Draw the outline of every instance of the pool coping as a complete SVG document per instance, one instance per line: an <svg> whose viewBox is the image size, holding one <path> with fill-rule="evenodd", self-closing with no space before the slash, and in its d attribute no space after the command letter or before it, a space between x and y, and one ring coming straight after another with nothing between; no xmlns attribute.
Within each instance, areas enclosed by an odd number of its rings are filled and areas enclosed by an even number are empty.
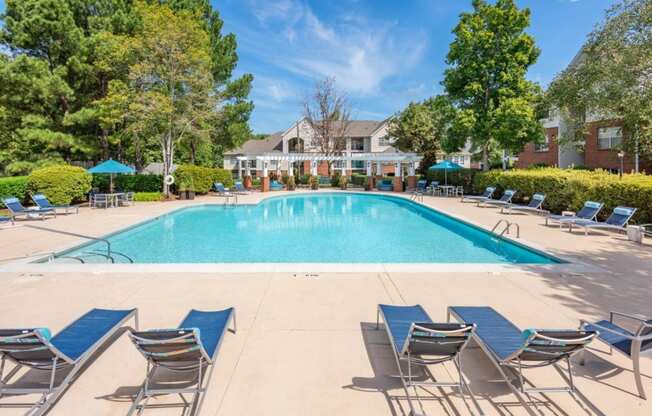
<svg viewBox="0 0 652 416"><path fill-rule="evenodd" d="M268 273L272 272L323 273L401 272L406 273L425 273L478 272L498 273L507 272L532 272L537 273L548 272L578 274L605 271L599 267L583 262L577 259L550 253L548 249L530 241L513 238L508 234L494 237L516 245L542 256L556 260L561 263L542 264L524 263L517 264L485 263L287 263L171 263L99 264L49 263L45 260L52 254L60 255L95 243L95 241L69 244L48 253L38 253L32 256L0 265L0 272L42 273L47 272L61 273L68 272L114 273L176 273L180 272L199 273ZM374 192L349 190L345 191L327 190L318 193L378 195L405 200L485 232L492 234L488 228L471 220L412 199L410 194L396 194L385 192ZM220 203L201 203L182 207L175 207L167 211L153 215L135 223L103 235L98 238L107 238L130 230L179 211L205 206L224 206ZM266 200L304 194L315 195L315 191L295 191L289 194L264 196L256 202L239 203L238 206L255 206Z"/></svg>

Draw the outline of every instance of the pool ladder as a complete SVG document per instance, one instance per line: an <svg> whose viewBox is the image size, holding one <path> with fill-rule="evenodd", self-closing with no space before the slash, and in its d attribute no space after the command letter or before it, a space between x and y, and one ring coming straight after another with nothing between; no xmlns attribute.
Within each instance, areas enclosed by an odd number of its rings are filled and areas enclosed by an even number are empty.
<svg viewBox="0 0 652 416"><path fill-rule="evenodd" d="M518 223L512 222L506 219L500 219L494 226L491 231L493 233L499 235L497 236L502 236L505 234L510 234L510 229L511 229L513 225L516 229L516 238L520 238L520 227ZM496 232L496 231L501 224L504 224L505 226L500 233Z"/></svg>
<svg viewBox="0 0 652 416"><path fill-rule="evenodd" d="M81 254L84 255L98 256L106 258L111 263L115 263L115 256L123 257L130 263L134 263L132 258L125 254L112 250L110 241L106 239L75 233L60 230L52 229L46 227L31 225L25 225L25 227L66 235L72 236L105 243L106 245L106 253L95 251L82 252ZM81 256L65 256L67 255L57 256L51 253L48 257L48 261L51 262L59 258L65 258L77 260L81 263L86 263Z"/></svg>

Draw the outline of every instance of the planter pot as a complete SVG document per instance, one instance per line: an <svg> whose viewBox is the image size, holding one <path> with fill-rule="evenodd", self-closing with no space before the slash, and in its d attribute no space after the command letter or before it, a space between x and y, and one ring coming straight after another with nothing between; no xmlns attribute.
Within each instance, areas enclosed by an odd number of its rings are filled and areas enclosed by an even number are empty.
<svg viewBox="0 0 652 416"><path fill-rule="evenodd" d="M193 191L181 191L179 194L179 199L186 200L194 200L195 196L195 192Z"/></svg>

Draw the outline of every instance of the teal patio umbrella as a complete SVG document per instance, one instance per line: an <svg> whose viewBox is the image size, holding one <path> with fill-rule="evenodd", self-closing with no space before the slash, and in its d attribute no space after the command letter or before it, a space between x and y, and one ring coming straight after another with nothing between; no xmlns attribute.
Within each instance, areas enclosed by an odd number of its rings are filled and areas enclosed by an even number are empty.
<svg viewBox="0 0 652 416"><path fill-rule="evenodd" d="M429 167L429 170L444 170L445 174L445 185L447 185L447 171L450 170L458 170L463 168L462 166L456 163L451 162L447 160L445 160L440 162Z"/></svg>
<svg viewBox="0 0 652 416"><path fill-rule="evenodd" d="M92 174L110 174L110 192L113 192L113 176L117 174L131 174L135 173L135 169L116 161L109 159L87 170Z"/></svg>

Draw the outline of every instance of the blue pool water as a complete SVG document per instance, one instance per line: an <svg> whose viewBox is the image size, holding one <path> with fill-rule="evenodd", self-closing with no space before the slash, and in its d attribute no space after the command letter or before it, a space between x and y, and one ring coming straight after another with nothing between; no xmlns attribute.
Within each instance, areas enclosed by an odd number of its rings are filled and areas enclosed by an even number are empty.
<svg viewBox="0 0 652 416"><path fill-rule="evenodd" d="M556 263L556 260L507 241L498 239L486 232L430 209L401 198L387 196L343 193L321 193L269 198L257 205L226 207L220 204L199 206L180 210L109 237L113 250L127 254L137 263L528 263L543 264ZM68 254L73 256L90 251L105 252L105 246L98 243L82 247Z"/></svg>

